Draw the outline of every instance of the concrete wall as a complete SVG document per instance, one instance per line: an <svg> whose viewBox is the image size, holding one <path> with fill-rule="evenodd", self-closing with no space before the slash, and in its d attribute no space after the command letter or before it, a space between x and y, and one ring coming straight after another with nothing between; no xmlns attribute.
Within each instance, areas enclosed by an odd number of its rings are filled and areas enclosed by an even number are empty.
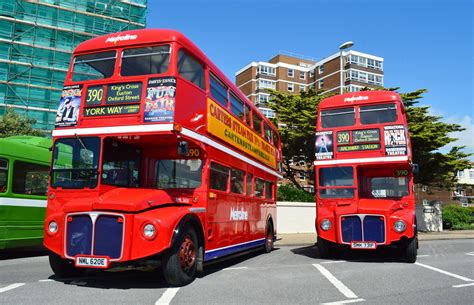
<svg viewBox="0 0 474 305"><path fill-rule="evenodd" d="M315 226L314 226L316 214L315 202L277 202L277 233L316 233Z"/></svg>

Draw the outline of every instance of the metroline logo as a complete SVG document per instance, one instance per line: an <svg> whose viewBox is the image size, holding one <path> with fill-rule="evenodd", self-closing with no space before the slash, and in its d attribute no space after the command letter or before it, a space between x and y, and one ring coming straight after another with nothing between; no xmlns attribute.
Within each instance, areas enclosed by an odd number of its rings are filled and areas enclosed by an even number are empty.
<svg viewBox="0 0 474 305"><path fill-rule="evenodd" d="M353 96L349 98L347 96L344 100L344 102L349 102L358 101L367 100L370 98L367 96Z"/></svg>
<svg viewBox="0 0 474 305"><path fill-rule="evenodd" d="M116 36L108 37L105 42L106 43L107 43L111 42L115 44L119 41L122 41L133 40L137 39L138 35L134 35L126 34L128 35L120 36L121 35Z"/></svg>

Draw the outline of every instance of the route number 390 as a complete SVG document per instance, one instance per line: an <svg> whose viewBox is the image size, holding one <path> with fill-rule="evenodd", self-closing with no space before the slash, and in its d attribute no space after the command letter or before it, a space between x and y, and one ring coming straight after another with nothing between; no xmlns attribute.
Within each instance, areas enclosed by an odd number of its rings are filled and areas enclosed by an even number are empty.
<svg viewBox="0 0 474 305"><path fill-rule="evenodd" d="M86 103L91 104L99 104L102 100L104 92L103 87L97 87L93 88L89 88L87 91L87 94Z"/></svg>
<svg viewBox="0 0 474 305"><path fill-rule="evenodd" d="M187 155L186 153L186 157L199 157L200 153L199 149L194 148L190 148L192 149L189 149Z"/></svg>

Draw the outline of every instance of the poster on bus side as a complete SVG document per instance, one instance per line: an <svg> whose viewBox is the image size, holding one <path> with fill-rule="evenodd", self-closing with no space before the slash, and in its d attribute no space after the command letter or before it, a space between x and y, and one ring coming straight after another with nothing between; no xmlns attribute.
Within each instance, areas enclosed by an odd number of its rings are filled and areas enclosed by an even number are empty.
<svg viewBox="0 0 474 305"><path fill-rule="evenodd" d="M385 154L389 156L402 155L407 155L407 140L404 125L394 125L392 126L384 126Z"/></svg>
<svg viewBox="0 0 474 305"><path fill-rule="evenodd" d="M162 78L152 78L148 80L146 96L144 108L144 122L173 122L174 120L175 101L176 83L176 78L172 77L166 77Z"/></svg>
<svg viewBox="0 0 474 305"><path fill-rule="evenodd" d="M316 132L315 152L315 156L317 160L333 159L334 155L333 136L333 131L324 131L322 132Z"/></svg>
<svg viewBox="0 0 474 305"><path fill-rule="evenodd" d="M73 126L77 124L77 120L80 106L83 85L82 84L78 85L74 85L68 86L63 87L58 109L56 114L55 123L55 127L64 127Z"/></svg>

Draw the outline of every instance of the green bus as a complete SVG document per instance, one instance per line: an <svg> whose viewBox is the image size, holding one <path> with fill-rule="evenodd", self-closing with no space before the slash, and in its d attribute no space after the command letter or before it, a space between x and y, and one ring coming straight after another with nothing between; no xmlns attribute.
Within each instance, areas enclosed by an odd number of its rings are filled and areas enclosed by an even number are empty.
<svg viewBox="0 0 474 305"><path fill-rule="evenodd" d="M33 247L42 245L43 235L43 225L46 209L46 198L51 155L52 139L28 136L15 136L6 138L0 138L0 250L21 247Z"/></svg>

